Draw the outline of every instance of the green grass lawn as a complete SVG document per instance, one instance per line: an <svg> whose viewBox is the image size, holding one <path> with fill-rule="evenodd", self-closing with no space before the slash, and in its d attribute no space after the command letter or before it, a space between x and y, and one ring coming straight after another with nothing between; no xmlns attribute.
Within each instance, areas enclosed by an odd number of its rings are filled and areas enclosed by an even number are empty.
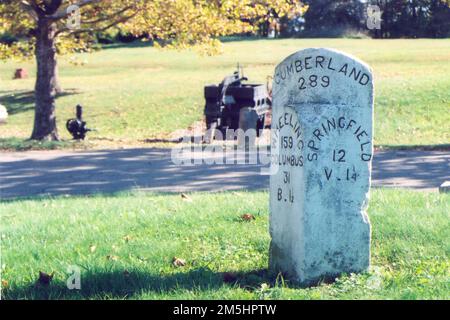
<svg viewBox="0 0 450 320"><path fill-rule="evenodd" d="M3 298L10 299L24 298L105 299L179 299L360 299L450 299L450 195L388 189L373 189L371 196L369 211L373 231L372 250L372 269L365 274L341 276L335 283L309 288L299 288L267 272L269 242L268 223L268 194L264 192L232 192L211 194L197 193L189 195L192 201L185 201L180 196L142 193L122 194L111 196L67 197L18 200L0 203ZM81 290L68 290L65 286L69 264L81 267ZM48 287L35 285L39 271L55 272L54 279ZM185 259L187 265L175 268L171 262L174 256ZM249 222L241 221L240 216L246 213L252 214L257 218ZM224 277L225 271L233 274Z"/></svg>
<svg viewBox="0 0 450 320"><path fill-rule="evenodd" d="M373 68L376 86L375 113L375 143L379 145L428 145L450 143L450 39L434 40L310 39L286 39L282 40L256 40L225 42L223 55L211 57L202 56L192 51L162 51L148 46L138 45L106 49L92 54L82 54L60 58L60 69L61 83L66 91L57 101L57 116L60 132L63 138L70 138L64 127L65 120L73 116L75 104L80 103L85 106L85 117L89 125L99 131L88 134L92 146L125 145L135 145L148 138L164 137L176 129L185 128L202 118L203 104L203 85L218 82L226 75L231 73L238 62L245 67L245 75L254 82L265 82L267 75L271 75L276 64L293 52L308 47L331 47L350 53L367 62ZM8 124L0 126L1 145L11 144L10 137L26 138L30 136L33 114L34 63L28 62L10 62L0 63L0 104L6 105L11 115ZM27 67L31 76L28 80L11 80L14 70L20 66ZM82 66L69 63L70 58L86 63Z"/></svg>

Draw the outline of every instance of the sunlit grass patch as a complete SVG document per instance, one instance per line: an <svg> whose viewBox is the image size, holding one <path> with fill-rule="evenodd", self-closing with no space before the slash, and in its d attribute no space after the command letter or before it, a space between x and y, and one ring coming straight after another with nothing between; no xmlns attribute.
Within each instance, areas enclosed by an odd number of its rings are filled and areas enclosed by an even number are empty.
<svg viewBox="0 0 450 320"><path fill-rule="evenodd" d="M189 194L190 201L183 200L181 195L141 193L123 193L112 196L61 197L6 201L0 203L1 226L2 278L4 282L3 297L7 299L29 298L76 299L168 299L368 299L449 299L450 195L390 189L373 189L368 212L372 223L372 267L367 273L341 276L336 282L309 288L301 288L267 271L270 236L268 230L268 194L264 192L251 192L197 193ZM67 270L73 264L81 269L81 290L69 290L66 285ZM39 271L56 272L50 286L36 286ZM173 266L174 256L187 262L184 266ZM252 214L255 219L245 221L240 217L244 214Z"/></svg>

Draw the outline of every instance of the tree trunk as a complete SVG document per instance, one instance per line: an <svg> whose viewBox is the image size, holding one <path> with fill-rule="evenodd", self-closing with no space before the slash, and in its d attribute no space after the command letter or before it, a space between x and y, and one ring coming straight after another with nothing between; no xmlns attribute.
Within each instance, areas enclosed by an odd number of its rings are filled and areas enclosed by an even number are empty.
<svg viewBox="0 0 450 320"><path fill-rule="evenodd" d="M54 82L55 90L57 95L63 93L63 90L60 84L59 77L59 72L58 63L56 59L55 64L56 62L55 69L55 73Z"/></svg>
<svg viewBox="0 0 450 320"><path fill-rule="evenodd" d="M44 17L40 17L37 24L36 37L36 44L35 53L37 64L37 77L35 87L35 113L34 126L31 139L42 140L59 140L56 124L55 105L55 96L57 92L57 62L55 40L56 27L55 23Z"/></svg>

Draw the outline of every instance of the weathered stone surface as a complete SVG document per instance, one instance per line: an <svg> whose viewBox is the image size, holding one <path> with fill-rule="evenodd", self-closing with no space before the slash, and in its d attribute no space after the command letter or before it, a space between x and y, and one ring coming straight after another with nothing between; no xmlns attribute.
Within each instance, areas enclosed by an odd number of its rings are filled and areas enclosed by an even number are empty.
<svg viewBox="0 0 450 320"><path fill-rule="evenodd" d="M346 54L331 49L305 49L290 55L275 68L273 87L272 148L272 170L277 172L270 177L270 231L271 235L270 266L271 270L284 272L287 276L303 285L311 285L321 280L332 279L343 273L366 271L370 263L370 224L366 211L369 193L372 153L373 86L372 73L367 65Z"/></svg>
<svg viewBox="0 0 450 320"><path fill-rule="evenodd" d="M2 105L0 105L0 123L2 123L6 122L6 121L8 117L8 113L6 107Z"/></svg>

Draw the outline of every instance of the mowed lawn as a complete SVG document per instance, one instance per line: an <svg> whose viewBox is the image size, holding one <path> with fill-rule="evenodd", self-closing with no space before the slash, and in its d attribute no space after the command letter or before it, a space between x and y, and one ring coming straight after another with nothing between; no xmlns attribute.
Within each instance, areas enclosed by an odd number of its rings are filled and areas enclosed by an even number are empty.
<svg viewBox="0 0 450 320"><path fill-rule="evenodd" d="M209 57L200 55L193 51L174 51L160 50L141 44L111 48L93 53L60 57L60 71L61 83L66 93L57 99L57 117L61 136L65 139L70 138L64 126L66 120L74 115L74 107L78 102L85 107L85 117L89 126L98 130L89 134L89 141L97 146L117 145L121 146L134 145L151 138L163 138L176 129L185 128L203 117L203 85L220 82L224 76L233 72L238 61L243 67L245 75L254 82L265 83L267 76L272 74L276 64L293 52L307 47L326 47L335 48L354 55L365 61L373 68L376 86L374 139L377 145L425 145L446 144L450 143L450 40L383 40L361 39L284 39L280 40L253 40L226 42L223 47L224 55ZM30 137L33 118L33 94L35 66L32 62L9 62L0 63L0 104L6 105L11 115L8 124L0 126L0 138ZM31 76L28 80L11 80L14 70L19 67L27 67ZM70 64L71 58L79 65Z"/></svg>
<svg viewBox="0 0 450 320"><path fill-rule="evenodd" d="M309 288L300 288L267 272L270 237L268 231L268 194L263 192L194 193L186 201L179 195L133 193L110 196L67 197L18 200L0 203L3 299L37 298L69 299L272 299L450 299L450 195L390 189L372 189L369 211L372 226L372 266L369 272L357 275L342 275L336 282ZM66 288L67 271L70 264L81 268L81 290L70 290ZM54 272L54 278L49 286L36 285L39 271ZM176 267L172 265L173 256L185 260L186 266ZM253 214L256 220L244 221L239 217L246 213Z"/></svg>

